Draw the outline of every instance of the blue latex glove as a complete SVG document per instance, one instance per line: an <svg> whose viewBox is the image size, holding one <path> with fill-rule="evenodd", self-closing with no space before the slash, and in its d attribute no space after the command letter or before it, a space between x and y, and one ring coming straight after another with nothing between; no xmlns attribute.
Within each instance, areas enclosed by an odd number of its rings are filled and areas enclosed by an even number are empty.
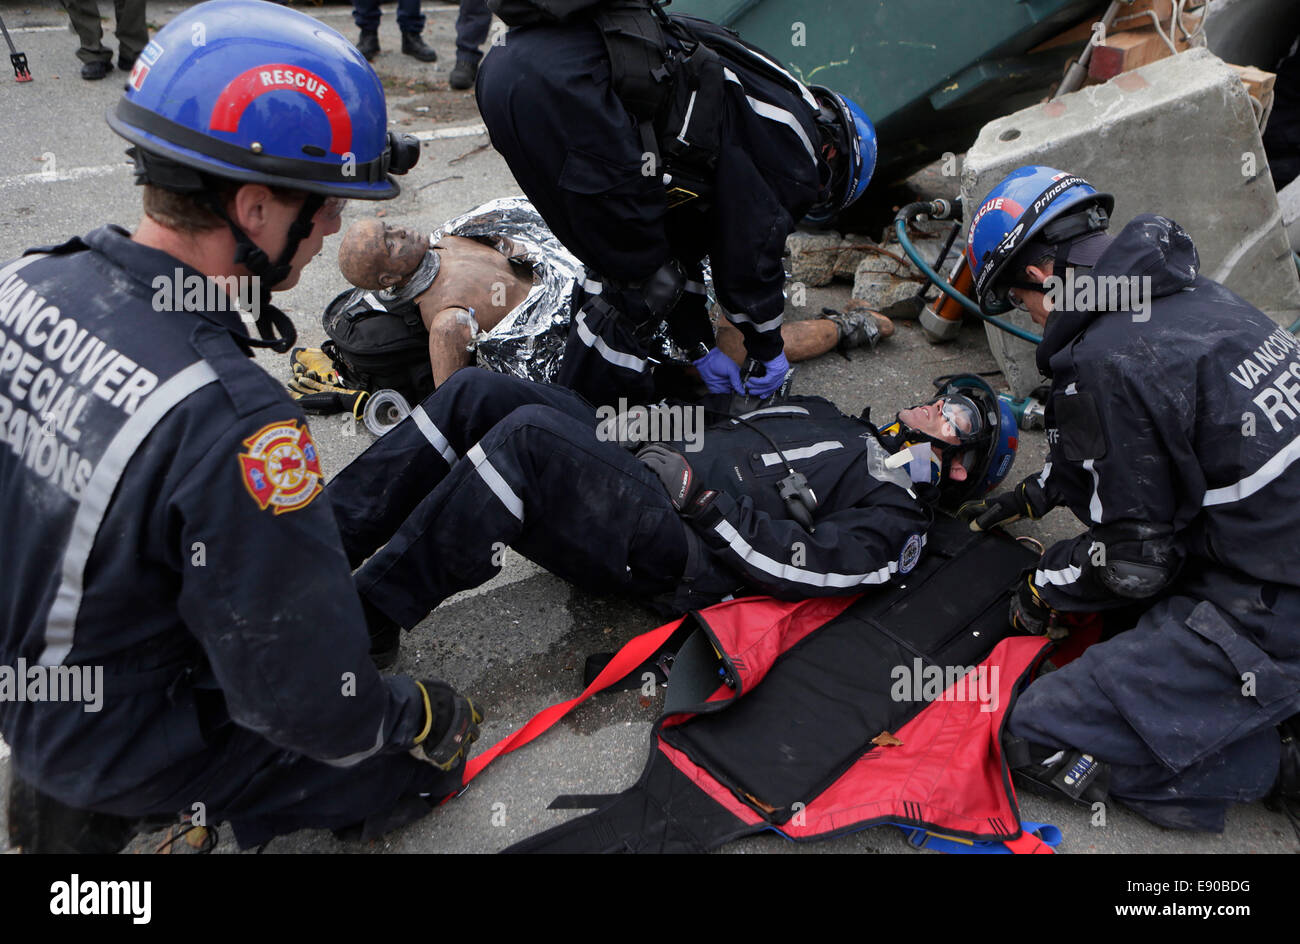
<svg viewBox="0 0 1300 944"><path fill-rule="evenodd" d="M744 393L741 382L739 366L716 346L702 357L692 362L696 368L710 393Z"/></svg>
<svg viewBox="0 0 1300 944"><path fill-rule="evenodd" d="M761 398L766 398L770 396L781 386L789 369L789 364L783 351L773 359L762 362L765 369L763 376L753 376L746 383L746 393Z"/></svg>

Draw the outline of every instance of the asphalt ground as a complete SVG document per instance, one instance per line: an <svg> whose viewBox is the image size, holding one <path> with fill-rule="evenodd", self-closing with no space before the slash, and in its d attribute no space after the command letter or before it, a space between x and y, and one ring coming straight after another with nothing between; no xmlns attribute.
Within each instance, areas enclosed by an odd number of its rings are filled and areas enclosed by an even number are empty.
<svg viewBox="0 0 1300 944"><path fill-rule="evenodd" d="M1 11L36 81L21 86L0 77L0 259L12 258L28 246L61 241L110 221L132 229L139 217L139 198L123 155L124 143L109 130L102 117L121 92L125 72L96 83L80 80L75 40L56 2L4 3ZM585 655L610 650L659 621L634 603L580 593L512 553L495 581L448 601L405 637L397 672L438 677L477 697L488 713L479 749L516 729L539 709L579 693ZM490 767L467 793L405 829L368 844L339 841L326 831L306 831L272 841L268 852L494 852L576 814L546 809L558 794L615 793L634 783L647 757L650 728L663 699L630 691L601 696L576 710L542 739ZM420 165L404 179L402 196L383 205L350 204L342 224L372 213L426 230L489 199L519 192L505 164L490 148L469 92L450 92L445 79L453 62L455 6L428 2L425 38L441 55L431 66L398 54L400 40L392 7L386 6L379 36L385 50L374 63L387 88L393 127L425 136ZM826 396L851 414L870 404L877 419L922 399L941 373L997 371L980 326L968 324L954 343L931 346L914 323L900 322L893 338L848 360L834 353L799 366L795 392ZM1024 818L1060 826L1064 853L1255 853L1300 851L1295 834L1285 818L1256 804L1234 808L1223 835L1179 833L1158 828L1112 803L1101 826L1090 810L1026 794L1021 798ZM322 341L320 315L329 299L348 286L333 265L341 236L331 237L296 288L276 298L297 324L302 344ZM797 844L769 834L733 842L723 853L913 853L895 828L875 828L821 843ZM311 422L327 474L342 467L372 440L368 433L335 416ZM807 304L786 313L793 320L846 303L851 285L839 282L807 292ZM1079 526L1066 510L1017 530L1048 542L1078 533ZM1041 467L1046 448L1042 432L1026 432L1012 476L1017 478ZM347 5L306 9L351 38L356 38ZM155 2L149 6L150 25L157 28L190 4ZM257 363L282 380L290 376L284 356L259 353ZM160 837L140 839L133 848L147 851ZM227 829L218 851L236 851ZM8 750L0 742L0 768L8 765ZM108 14L105 42L114 48Z"/></svg>

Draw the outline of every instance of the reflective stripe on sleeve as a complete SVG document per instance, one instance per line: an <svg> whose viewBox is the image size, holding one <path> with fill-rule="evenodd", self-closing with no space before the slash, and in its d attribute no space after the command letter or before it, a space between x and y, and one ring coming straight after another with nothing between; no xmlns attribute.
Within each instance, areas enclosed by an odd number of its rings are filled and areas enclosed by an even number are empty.
<svg viewBox="0 0 1300 944"><path fill-rule="evenodd" d="M793 566L773 559L754 549L729 522L723 519L714 526L714 531L726 541L731 551L756 570L766 573L784 581L819 587L830 587L845 588L866 585L884 584L898 569L898 561L892 561L877 570L860 574L820 573ZM921 535L922 547L926 542L927 536Z"/></svg>
<svg viewBox="0 0 1300 944"><path fill-rule="evenodd" d="M322 762L330 766L339 767L351 767L372 756L379 752L384 745L384 732L386 717L380 723L375 744L369 749L339 758L325 759Z"/></svg>
<svg viewBox="0 0 1300 944"><path fill-rule="evenodd" d="M1040 569L1035 572L1035 583L1041 586L1047 584L1058 586L1066 586L1077 582L1083 572L1079 565L1072 565L1060 570L1046 570Z"/></svg>
<svg viewBox="0 0 1300 944"><path fill-rule="evenodd" d="M767 321L759 323L743 313L737 313L724 309L724 314L728 321L734 324L740 324L745 323L753 325L759 332L767 332L779 329L783 322L783 315L779 314L775 317Z"/></svg>
<svg viewBox="0 0 1300 944"><path fill-rule="evenodd" d="M592 332L585 320L585 312L580 312L574 322L580 339L585 346L592 348L606 361L617 366L639 373L645 372L647 368L647 360L626 353L614 350L601 338Z"/></svg>
<svg viewBox="0 0 1300 944"><path fill-rule="evenodd" d="M1300 457L1300 437L1296 437L1255 472L1231 485L1207 490L1203 499L1203 508L1234 502L1247 498L1267 486L1275 480Z"/></svg>
<svg viewBox="0 0 1300 944"><path fill-rule="evenodd" d="M740 87L745 93L745 97L752 110L760 116L787 126L796 133L812 161L817 163L817 152L803 127L791 112L778 106L756 99L748 94L741 80L729 69L724 68L724 78Z"/></svg>

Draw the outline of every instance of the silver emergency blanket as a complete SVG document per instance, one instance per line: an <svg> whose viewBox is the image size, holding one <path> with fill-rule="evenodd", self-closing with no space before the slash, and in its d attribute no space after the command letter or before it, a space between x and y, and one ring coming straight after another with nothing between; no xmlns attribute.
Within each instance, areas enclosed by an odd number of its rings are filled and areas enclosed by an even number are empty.
<svg viewBox="0 0 1300 944"><path fill-rule="evenodd" d="M481 367L535 381L553 382L566 345L571 315L584 299L583 283L586 273L584 265L558 240L529 201L520 195L495 199L450 220L430 234L431 247L447 234L477 240L495 248L512 261L531 267L534 283L526 298L489 331L477 331L470 344ZM399 288L375 293L388 307L418 297L436 278L440 265L437 252L430 251L410 278ZM689 360L688 356L668 339L667 325L662 323L651 342L650 357L657 360Z"/></svg>
<svg viewBox="0 0 1300 944"><path fill-rule="evenodd" d="M431 245L447 235L475 239L493 246L512 261L531 267L535 283L524 300L488 332L478 332L472 341L479 366L531 380L549 382L555 378L564 351L572 312L579 296L585 271L583 264L562 245L527 199L520 196L495 199L447 222L430 235Z"/></svg>

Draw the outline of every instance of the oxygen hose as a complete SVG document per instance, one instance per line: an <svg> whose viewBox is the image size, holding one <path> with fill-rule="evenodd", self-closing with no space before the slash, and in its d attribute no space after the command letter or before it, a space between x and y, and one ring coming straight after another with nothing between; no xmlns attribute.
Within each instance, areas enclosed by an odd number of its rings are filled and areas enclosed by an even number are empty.
<svg viewBox="0 0 1300 944"><path fill-rule="evenodd" d="M924 215L930 219L940 220L950 218L955 210L952 201L939 199L933 201L912 203L903 207L895 217L895 231L901 247L912 262L935 286L985 321L1006 332L1036 345L1042 341L1041 337L1019 328L1000 318L984 314L976 303L957 290L929 266L919 254L906 234L906 223L915 216Z"/></svg>

